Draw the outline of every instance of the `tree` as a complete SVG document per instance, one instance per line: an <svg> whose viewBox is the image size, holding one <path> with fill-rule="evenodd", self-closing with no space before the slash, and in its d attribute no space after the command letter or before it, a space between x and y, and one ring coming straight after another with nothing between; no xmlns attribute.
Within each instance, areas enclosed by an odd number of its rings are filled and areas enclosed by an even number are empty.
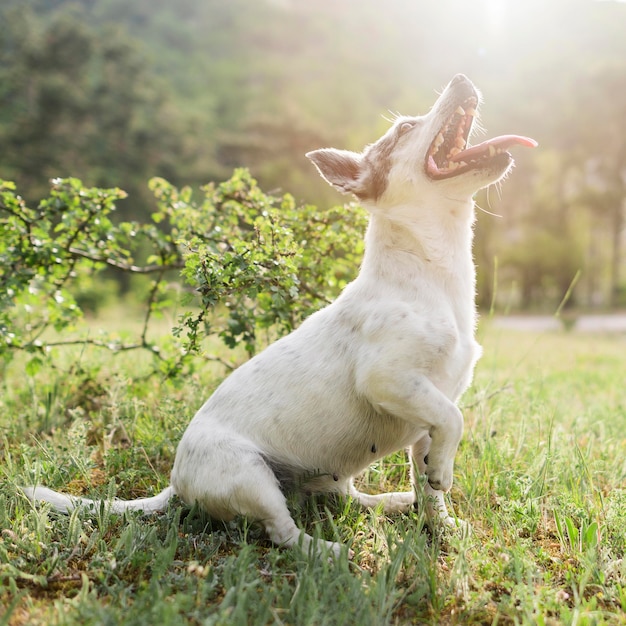
<svg viewBox="0 0 626 626"><path fill-rule="evenodd" d="M0 153L0 172L4 178L14 178L19 184L28 201L41 197L51 178L70 175L83 178L93 185L122 185L129 191L136 211L143 205L143 214L148 213L145 204L148 196L144 181L152 175L159 174L175 179L185 158L182 123L168 101L163 86L149 74L146 63L133 44L118 31L111 29L101 32L87 25L78 11L64 10L54 14L49 20L38 18L29 8L8 6L1 11L3 27L0 31L0 141L4 149Z"/></svg>

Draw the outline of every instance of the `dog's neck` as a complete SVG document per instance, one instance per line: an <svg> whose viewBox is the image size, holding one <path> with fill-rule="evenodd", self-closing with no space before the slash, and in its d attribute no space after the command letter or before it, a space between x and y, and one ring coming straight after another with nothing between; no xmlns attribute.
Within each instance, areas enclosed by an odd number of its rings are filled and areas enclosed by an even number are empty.
<svg viewBox="0 0 626 626"><path fill-rule="evenodd" d="M441 274L448 274L466 281L469 277L473 289L474 266L472 258L474 211L473 200L463 203L453 204L445 210L440 207L430 210L419 207L403 207L390 211L370 210L371 216L365 240L365 253L363 267L375 273L384 272L399 263L408 267L412 266L420 272L424 270Z"/></svg>
<svg viewBox="0 0 626 626"><path fill-rule="evenodd" d="M371 278L379 291L381 286L402 294L402 298L411 301L422 299L427 291L434 298L436 291L444 290L447 294L446 300L453 309L459 330L470 335L475 331L476 313L474 305L476 282L472 250L474 213L473 202L469 202L462 214L450 215L446 218L423 211L413 219L392 220L380 212L372 212L365 240L365 253L359 278L367 284Z"/></svg>

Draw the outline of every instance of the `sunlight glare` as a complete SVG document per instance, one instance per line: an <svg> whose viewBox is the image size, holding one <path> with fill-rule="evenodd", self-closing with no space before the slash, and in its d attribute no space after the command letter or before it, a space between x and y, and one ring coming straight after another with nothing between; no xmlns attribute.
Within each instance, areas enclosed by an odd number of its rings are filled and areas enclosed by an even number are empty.
<svg viewBox="0 0 626 626"><path fill-rule="evenodd" d="M505 26L506 12L506 0L487 0L486 5L486 16L489 32L494 37L500 36Z"/></svg>

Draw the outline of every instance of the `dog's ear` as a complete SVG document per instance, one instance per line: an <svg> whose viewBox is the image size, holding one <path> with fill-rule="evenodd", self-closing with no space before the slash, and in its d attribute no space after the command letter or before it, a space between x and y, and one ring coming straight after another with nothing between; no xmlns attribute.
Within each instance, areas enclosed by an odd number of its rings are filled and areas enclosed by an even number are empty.
<svg viewBox="0 0 626 626"><path fill-rule="evenodd" d="M362 157L360 154L354 152L331 148L327 149L321 149L306 153L306 155L315 165L323 178L330 184L343 193L348 193L359 194L361 190L360 175L361 177Z"/></svg>

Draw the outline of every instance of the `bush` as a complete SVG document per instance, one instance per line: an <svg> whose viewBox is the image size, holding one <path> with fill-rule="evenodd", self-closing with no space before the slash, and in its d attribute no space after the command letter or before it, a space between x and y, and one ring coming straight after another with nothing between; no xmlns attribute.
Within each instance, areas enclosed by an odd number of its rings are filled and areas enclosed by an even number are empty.
<svg viewBox="0 0 626 626"><path fill-rule="evenodd" d="M126 196L120 189L85 188L78 179L54 179L50 195L35 209L27 207L11 182L0 181L0 356L9 361L17 350L32 354L27 371L34 373L44 360L54 358L54 348L78 343L91 344L114 351L144 348L154 356L154 369L171 378L192 365L195 356L203 356L202 340L211 334L218 337L230 348L242 345L250 356L260 347L260 330L269 329L277 335L291 331L302 319L334 298L356 269L362 250L362 231L366 222L364 212L356 206L338 207L323 212L312 206L297 206L292 196L275 197L264 194L246 170L236 170L228 182L205 185L199 202L189 187L178 189L159 177L149 183L158 204L150 223L117 222L112 219L116 201ZM86 309L100 305L99 297L93 302L93 284L101 279L108 296L112 288L101 276L108 267L122 274L141 276L147 281L144 326L134 342L67 336ZM184 305L170 338L155 342L148 340L148 330L154 315L176 303Z"/></svg>

